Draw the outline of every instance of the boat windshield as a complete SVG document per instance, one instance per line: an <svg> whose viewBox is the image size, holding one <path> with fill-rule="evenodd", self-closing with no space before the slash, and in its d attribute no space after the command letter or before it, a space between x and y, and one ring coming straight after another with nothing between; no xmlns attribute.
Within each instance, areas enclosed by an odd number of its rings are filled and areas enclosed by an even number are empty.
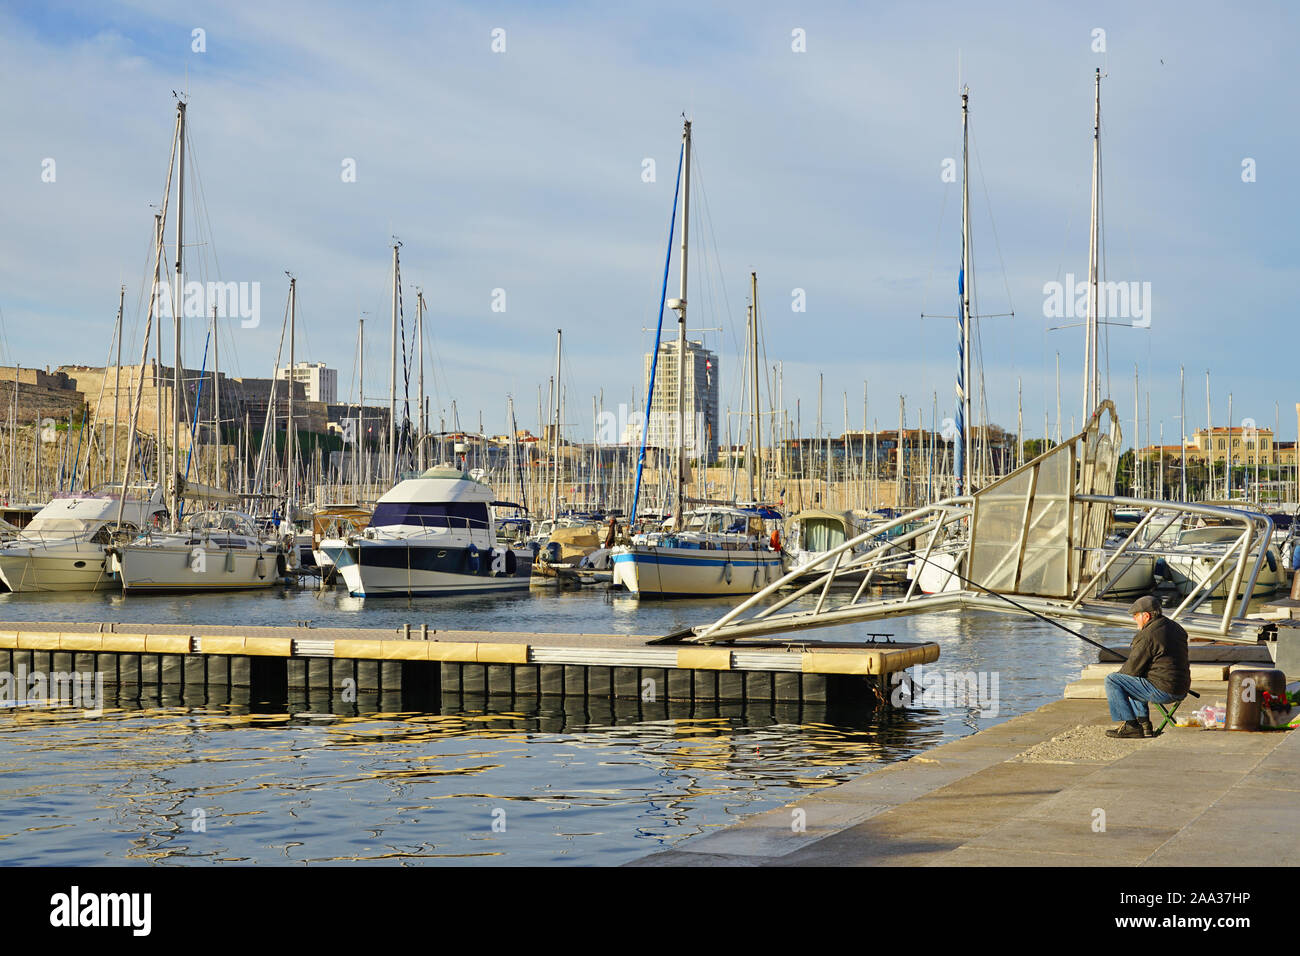
<svg viewBox="0 0 1300 956"><path fill-rule="evenodd" d="M219 531L253 537L255 533L251 521L247 516L228 511L214 512L205 511L190 515L185 522L185 526L188 531Z"/></svg>
<svg viewBox="0 0 1300 956"><path fill-rule="evenodd" d="M62 517L36 517L23 528L23 534L28 536L51 535L74 535L89 531L100 522L89 522L82 519Z"/></svg>

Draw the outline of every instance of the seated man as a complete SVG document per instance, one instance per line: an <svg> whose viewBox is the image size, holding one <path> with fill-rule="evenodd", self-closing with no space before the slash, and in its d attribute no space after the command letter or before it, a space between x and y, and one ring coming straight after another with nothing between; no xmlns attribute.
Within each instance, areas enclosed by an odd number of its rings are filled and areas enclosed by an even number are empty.
<svg viewBox="0 0 1300 956"><path fill-rule="evenodd" d="M1105 685L1111 718L1123 721L1118 727L1107 731L1108 737L1139 738L1154 736L1149 716L1148 702L1169 703L1186 697L1190 688L1190 672L1186 631L1176 622L1163 616L1160 603L1154 596L1146 595L1135 601L1129 610L1139 628L1131 644L1127 661L1118 672L1107 675Z"/></svg>

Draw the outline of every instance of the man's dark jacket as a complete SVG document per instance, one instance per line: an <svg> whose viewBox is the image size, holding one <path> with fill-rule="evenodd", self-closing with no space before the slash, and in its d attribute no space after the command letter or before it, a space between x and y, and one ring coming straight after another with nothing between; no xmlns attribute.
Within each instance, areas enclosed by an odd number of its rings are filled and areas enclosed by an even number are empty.
<svg viewBox="0 0 1300 956"><path fill-rule="evenodd" d="M1187 633L1178 623L1163 616L1154 617L1135 635L1130 648L1128 659L1120 670L1121 674L1143 677L1160 689L1176 697L1185 697L1190 687L1190 672L1188 652Z"/></svg>

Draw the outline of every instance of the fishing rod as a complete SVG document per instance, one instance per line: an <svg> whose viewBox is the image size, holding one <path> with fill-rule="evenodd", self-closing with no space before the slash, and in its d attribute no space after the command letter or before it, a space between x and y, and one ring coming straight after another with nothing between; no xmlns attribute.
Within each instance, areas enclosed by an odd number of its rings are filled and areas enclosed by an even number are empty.
<svg viewBox="0 0 1300 956"><path fill-rule="evenodd" d="M969 587L996 597L1020 611L1061 630L1125 662L1129 659L1126 654L1102 644L1067 626L971 579L953 569L941 568L940 570L950 574ZM694 627L688 627L649 642L653 644L670 643L677 643L695 634ZM934 564L931 559L905 548L901 545L886 539L879 539L881 545L902 552L915 558L927 565Z"/></svg>
<svg viewBox="0 0 1300 956"><path fill-rule="evenodd" d="M1122 661L1127 661L1127 656L1094 640L1079 632L1041 613L1037 612L1002 594L966 577L954 569L940 568L958 579L964 584L998 598L1024 613L1043 621L1108 653L1116 655ZM910 551L895 543L886 540L882 543L891 548L911 554L927 565L935 563L931 559Z"/></svg>
<svg viewBox="0 0 1300 956"><path fill-rule="evenodd" d="M1104 651L1117 657L1122 661L1128 662L1128 655L1099 643L1047 616L1034 611L1003 595L967 578L954 570L951 573L965 584L972 586L997 597L1026 613L1058 628ZM1189 688L1187 696L1199 699L1201 694ZM929 559L919 555L921 561L927 564L933 563ZM899 545L886 541L889 546L904 550Z"/></svg>
<svg viewBox="0 0 1300 956"><path fill-rule="evenodd" d="M953 569L950 573L968 586L976 588L985 593L995 596L1021 611L1047 623L1092 645L1124 662L1129 661L1126 654L1097 642L1049 617L1033 610L1006 596L966 577ZM887 546L903 551L908 551L900 545L887 540L883 542ZM1189 688L1187 696L1199 699L1200 694ZM932 564L932 560L921 555L916 555L924 564Z"/></svg>

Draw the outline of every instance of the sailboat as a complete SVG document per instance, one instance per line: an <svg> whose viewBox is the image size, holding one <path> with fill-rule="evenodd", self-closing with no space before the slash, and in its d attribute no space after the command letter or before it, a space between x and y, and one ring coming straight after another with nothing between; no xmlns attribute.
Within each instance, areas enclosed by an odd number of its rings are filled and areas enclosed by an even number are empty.
<svg viewBox="0 0 1300 956"><path fill-rule="evenodd" d="M769 546L768 528L781 520L777 511L754 504L746 507L709 506L689 513L684 513L686 460L684 406L691 146L691 121L684 121L681 169L677 180L682 192L682 234L679 267L679 296L665 303L678 317L677 366L677 411L674 504L671 522L667 529L633 534L630 543L612 549L613 581L639 597L675 597L752 594L783 575L781 552ZM638 492L649 423L649 408L643 428L641 463L638 468ZM653 403L653 370L647 401ZM636 526L636 501L635 497L630 525ZM657 340L653 359L657 364L659 349Z"/></svg>
<svg viewBox="0 0 1300 956"><path fill-rule="evenodd" d="M220 501L234 504L239 496L195 484L188 488L180 468L180 425L182 418L182 295L184 271L184 191L186 144L185 125L187 104L182 100L178 104L175 152L178 160L175 275L172 310L175 345L171 412L173 469L171 485L171 530L162 533L149 526L138 537L118 518L126 540L107 548L108 569L116 575L125 591L192 591L231 590L270 587L283 577L287 566L284 552L278 540L263 538L248 515L234 510L200 511L190 515L179 525L185 501ZM127 448L134 439L136 421L133 413ZM294 286L291 282L291 312ZM198 436L191 434L191 446ZM148 348L148 329L144 341Z"/></svg>
<svg viewBox="0 0 1300 956"><path fill-rule="evenodd" d="M131 483L131 471L140 391L143 387L145 362L154 315L163 244L162 240L174 163L170 162L162 211L155 216L154 281L140 364L141 371L127 444L128 452L120 481L116 472L116 388L114 394L113 481L89 491L61 492L36 513L20 534L0 548L0 579L12 592L116 590L120 585L112 564L114 541L160 526L168 514L163 492L161 465L157 483ZM183 141L185 102L178 103L177 122L172 154ZM122 367L120 358L122 299L120 294L117 339L119 347L117 369ZM15 377L15 401L18 385Z"/></svg>

